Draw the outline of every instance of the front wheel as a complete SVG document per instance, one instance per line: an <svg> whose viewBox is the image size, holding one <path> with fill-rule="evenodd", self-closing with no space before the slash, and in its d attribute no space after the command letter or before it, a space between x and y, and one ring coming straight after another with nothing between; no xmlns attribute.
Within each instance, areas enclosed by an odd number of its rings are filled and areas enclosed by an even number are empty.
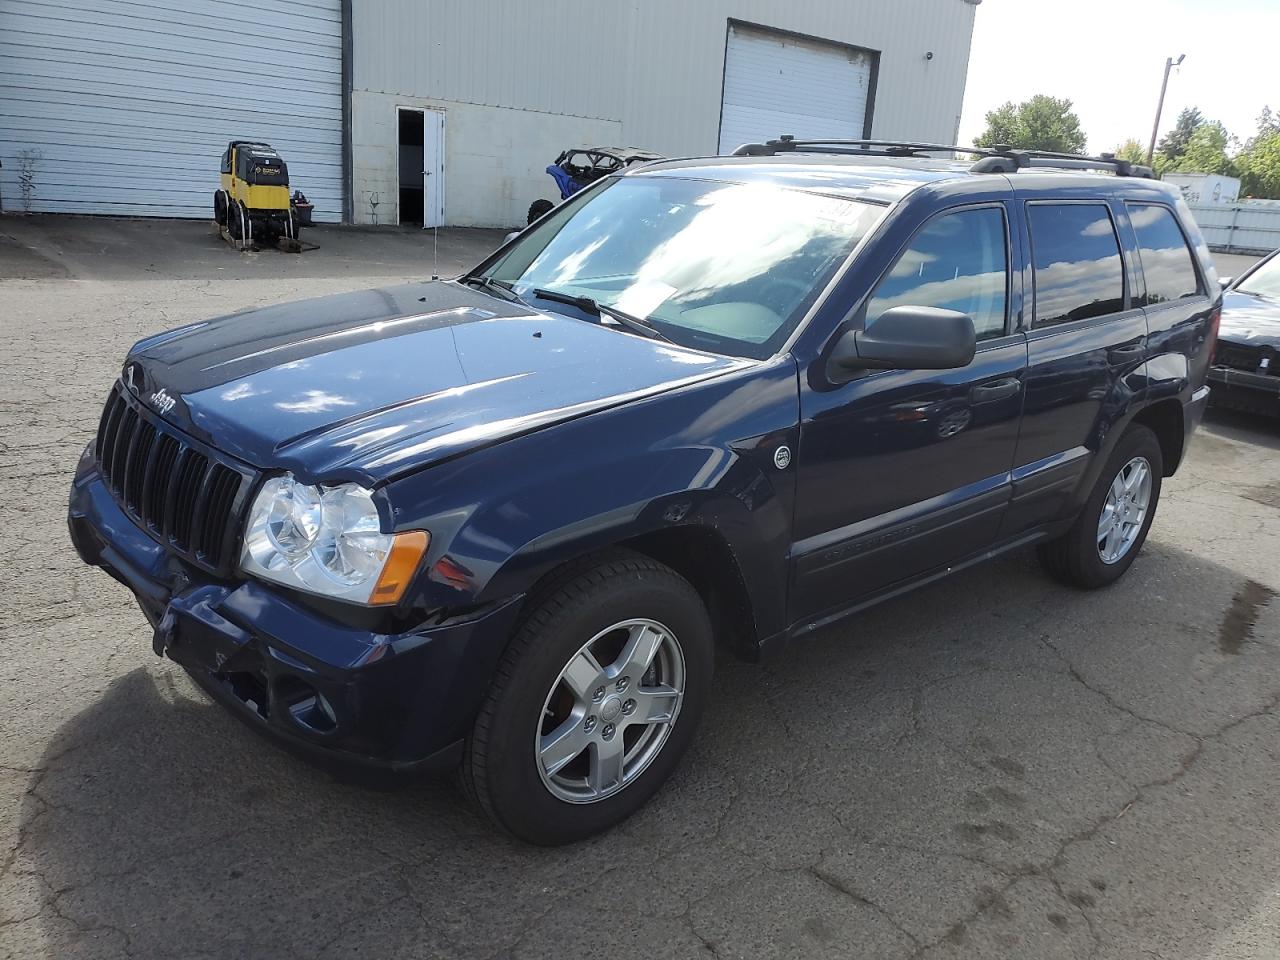
<svg viewBox="0 0 1280 960"><path fill-rule="evenodd" d="M706 701L712 672L712 630L702 599L688 582L666 566L634 553L617 553L569 575L535 603L504 656L468 743L462 772L464 786L496 824L524 841L551 846L580 840L616 824L640 808L667 779L690 742Z"/></svg>
<svg viewBox="0 0 1280 960"><path fill-rule="evenodd" d="M1114 583L1127 571L1144 543L1154 517L1159 498L1163 473L1162 449L1155 434L1145 426L1134 424L1127 429L1112 453L1080 515L1067 533L1055 540L1041 545L1038 553L1044 566L1055 578L1087 590Z"/></svg>

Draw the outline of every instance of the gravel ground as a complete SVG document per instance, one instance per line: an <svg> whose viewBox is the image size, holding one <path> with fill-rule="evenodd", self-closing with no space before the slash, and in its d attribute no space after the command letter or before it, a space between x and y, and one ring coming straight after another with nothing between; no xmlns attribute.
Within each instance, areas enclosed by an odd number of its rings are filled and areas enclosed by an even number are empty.
<svg viewBox="0 0 1280 960"><path fill-rule="evenodd" d="M1280 505L1280 423L1211 413L1181 473L1169 483L1145 551L1121 585L1085 595L1051 583L1026 553L1011 556L873 610L763 666L720 659L712 705L695 746L667 789L619 831L565 850L530 849L497 836L442 782L384 794L341 784L264 743L200 694L175 665L152 656L149 631L124 588L74 557L63 521L70 476L128 344L165 327L256 304L345 290L432 272L429 234L316 229L320 251L235 255L200 224L36 218L0 222L0 321L7 347L0 413L0 957L694 957L1276 958L1280 949ZM479 258L494 234L448 230L440 235L441 273Z"/></svg>

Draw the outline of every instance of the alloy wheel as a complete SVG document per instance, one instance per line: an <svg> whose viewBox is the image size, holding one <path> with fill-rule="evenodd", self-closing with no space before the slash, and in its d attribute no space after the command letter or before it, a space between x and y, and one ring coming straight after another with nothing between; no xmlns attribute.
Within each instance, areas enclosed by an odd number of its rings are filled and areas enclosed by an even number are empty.
<svg viewBox="0 0 1280 960"><path fill-rule="evenodd" d="M1100 558L1105 564L1114 564L1126 555L1140 535L1149 508L1152 485L1151 465L1145 457L1137 456L1127 462L1116 475L1108 491L1098 522L1096 542Z"/></svg>
<svg viewBox="0 0 1280 960"><path fill-rule="evenodd" d="M684 693L685 672L683 651L673 632L655 620L631 618L604 629L580 648L561 671L546 697L534 746L535 758L542 781L555 797L570 803L592 803L613 795L634 781L662 750L678 717Z"/></svg>

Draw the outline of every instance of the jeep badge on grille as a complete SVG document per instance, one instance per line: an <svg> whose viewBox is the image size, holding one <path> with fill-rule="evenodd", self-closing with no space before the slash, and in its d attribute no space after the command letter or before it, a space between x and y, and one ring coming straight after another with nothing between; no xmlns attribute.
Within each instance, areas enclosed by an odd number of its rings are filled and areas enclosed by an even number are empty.
<svg viewBox="0 0 1280 960"><path fill-rule="evenodd" d="M151 395L150 402L160 414L166 414L175 406L176 400L167 394L166 390L163 388Z"/></svg>

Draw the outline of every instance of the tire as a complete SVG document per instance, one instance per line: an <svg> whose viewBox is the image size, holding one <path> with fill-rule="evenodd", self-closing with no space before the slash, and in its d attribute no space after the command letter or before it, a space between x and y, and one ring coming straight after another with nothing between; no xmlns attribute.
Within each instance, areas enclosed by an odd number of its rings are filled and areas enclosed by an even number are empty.
<svg viewBox="0 0 1280 960"><path fill-rule="evenodd" d="M226 227L229 235L233 240L242 241L244 237L245 221L242 216L243 210L242 205L236 200L228 207Z"/></svg>
<svg viewBox="0 0 1280 960"><path fill-rule="evenodd" d="M690 743L707 700L713 666L712 630L706 609L694 588L671 569L637 553L617 551L566 571L535 599L503 656L466 746L461 774L464 789L496 825L521 840L547 846L576 842L617 824L639 809L670 775ZM655 648L650 667L639 676L623 664L628 650ZM541 748L557 739L554 732L573 744L560 753L563 767L550 771ZM637 718L644 709L661 719L649 724ZM623 757L616 766L599 760L605 755ZM575 677L570 671L571 663L587 672ZM588 648L599 661L581 656ZM585 691L575 698L571 686Z"/></svg>
<svg viewBox="0 0 1280 960"><path fill-rule="evenodd" d="M214 194L214 220L219 225L224 227L227 223L227 196L224 190L218 189Z"/></svg>
<svg viewBox="0 0 1280 960"><path fill-rule="evenodd" d="M1128 428L1111 454L1079 516L1066 535L1038 546L1039 558L1047 571L1062 582L1084 589L1094 589L1114 583L1127 571L1143 546L1158 507L1163 471L1162 449L1154 433L1145 426L1134 424ZM1123 552L1109 561L1103 557L1112 548L1101 536L1105 508L1112 509L1110 495L1114 484L1127 478L1140 484L1140 462L1145 462L1148 473L1147 494L1140 518L1131 523L1117 523L1108 529L1127 528L1134 531L1131 537L1119 536L1127 545L1116 543Z"/></svg>
<svg viewBox="0 0 1280 960"><path fill-rule="evenodd" d="M544 199L540 199L533 202L528 209L527 220L527 225L532 223L553 209L554 205L551 201Z"/></svg>
<svg viewBox="0 0 1280 960"><path fill-rule="evenodd" d="M248 211L243 202L237 200L228 208L228 232L234 241L245 243L253 243L253 231L252 222Z"/></svg>

